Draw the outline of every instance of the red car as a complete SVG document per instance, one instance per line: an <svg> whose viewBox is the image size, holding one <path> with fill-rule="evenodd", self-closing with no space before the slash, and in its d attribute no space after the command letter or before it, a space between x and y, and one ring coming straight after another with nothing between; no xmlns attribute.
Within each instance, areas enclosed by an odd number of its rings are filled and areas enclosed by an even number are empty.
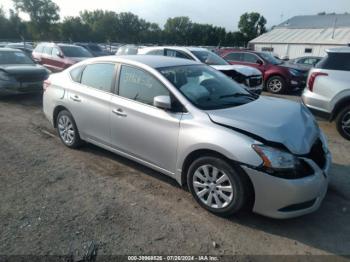
<svg viewBox="0 0 350 262"><path fill-rule="evenodd" d="M269 53L263 52L259 52L248 50L237 50L227 49L225 50L220 50L218 53L231 64L243 65L255 67L261 71L263 75L265 83L265 87L269 92L274 93L282 93L293 90L299 88L304 88L306 84L307 77L309 69L305 67L298 65L294 64L290 64L276 58Z"/></svg>
<svg viewBox="0 0 350 262"><path fill-rule="evenodd" d="M53 72L58 72L64 70L72 65L85 59L93 57L91 53L84 48L79 46L66 44L44 43L40 43L33 51L32 56L35 61L40 64L44 66Z"/></svg>

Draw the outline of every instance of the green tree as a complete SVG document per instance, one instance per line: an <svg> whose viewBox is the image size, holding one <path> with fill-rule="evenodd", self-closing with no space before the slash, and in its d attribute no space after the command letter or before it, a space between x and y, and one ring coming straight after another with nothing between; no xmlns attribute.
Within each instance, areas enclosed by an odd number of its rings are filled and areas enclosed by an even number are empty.
<svg viewBox="0 0 350 262"><path fill-rule="evenodd" d="M60 17L59 14L59 7L55 3L50 0L13 0L16 10L28 14L30 18L29 28L33 35L33 37L41 39L46 38L50 38L54 35L54 31L52 25L58 21Z"/></svg>
<svg viewBox="0 0 350 262"><path fill-rule="evenodd" d="M173 18L168 18L168 19L164 27L164 33L166 38L166 42L172 44L188 44L191 40L187 37L190 35L192 26L193 25L189 17L175 17Z"/></svg>
<svg viewBox="0 0 350 262"><path fill-rule="evenodd" d="M243 35L245 39L245 44L251 40L262 34L266 32L266 20L263 16L256 12L251 12L253 13L245 13L240 17L240 21L239 22L238 27L240 31Z"/></svg>
<svg viewBox="0 0 350 262"><path fill-rule="evenodd" d="M91 41L90 36L90 27L86 24L83 23L81 18L79 17L66 17L62 23L60 25L60 37L63 41L67 41L67 40L75 42Z"/></svg>

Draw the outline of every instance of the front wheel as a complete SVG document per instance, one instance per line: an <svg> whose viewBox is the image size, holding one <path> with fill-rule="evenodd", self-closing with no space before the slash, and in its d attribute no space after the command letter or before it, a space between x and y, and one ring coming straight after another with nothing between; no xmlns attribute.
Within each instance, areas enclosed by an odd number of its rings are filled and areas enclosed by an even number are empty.
<svg viewBox="0 0 350 262"><path fill-rule="evenodd" d="M229 216L241 210L247 202L250 194L247 179L248 179L245 175L238 172L227 162L219 158L209 156L207 157L202 157L194 161L189 168L187 176L187 182L191 193L198 203L204 208L217 215L224 216Z"/></svg>
<svg viewBox="0 0 350 262"><path fill-rule="evenodd" d="M337 129L341 136L348 140L350 140L350 106L347 106L339 113L336 119L336 123Z"/></svg>
<svg viewBox="0 0 350 262"><path fill-rule="evenodd" d="M278 94L284 93L286 89L286 83L284 79L282 77L278 76L274 76L270 78L269 78L266 84L267 91L271 93Z"/></svg>

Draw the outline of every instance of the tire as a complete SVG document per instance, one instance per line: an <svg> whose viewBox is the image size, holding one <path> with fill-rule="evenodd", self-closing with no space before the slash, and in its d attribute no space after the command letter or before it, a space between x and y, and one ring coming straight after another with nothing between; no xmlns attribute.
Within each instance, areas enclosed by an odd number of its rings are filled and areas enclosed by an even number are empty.
<svg viewBox="0 0 350 262"><path fill-rule="evenodd" d="M266 83L266 88L268 92L275 94L280 94L285 93L286 89L286 83L284 79L282 77L278 76L273 76L269 78Z"/></svg>
<svg viewBox="0 0 350 262"><path fill-rule="evenodd" d="M348 140L350 140L350 106L346 106L345 108L341 110L336 119L336 125L337 129L341 136Z"/></svg>
<svg viewBox="0 0 350 262"><path fill-rule="evenodd" d="M74 149L79 147L82 144L76 124L73 117L69 111L63 110L58 114L56 121L56 123L58 135L63 143L65 145L70 148Z"/></svg>
<svg viewBox="0 0 350 262"><path fill-rule="evenodd" d="M219 216L228 217L240 211L248 202L251 196L250 191L249 183L248 179L244 173L241 173L229 163L217 157L206 156L197 159L189 167L187 175L187 184L191 193L197 202L205 209ZM215 180L215 167L218 172ZM205 170L208 170L209 176L207 175ZM232 192L228 191L231 186ZM203 187L206 183L207 187Z"/></svg>

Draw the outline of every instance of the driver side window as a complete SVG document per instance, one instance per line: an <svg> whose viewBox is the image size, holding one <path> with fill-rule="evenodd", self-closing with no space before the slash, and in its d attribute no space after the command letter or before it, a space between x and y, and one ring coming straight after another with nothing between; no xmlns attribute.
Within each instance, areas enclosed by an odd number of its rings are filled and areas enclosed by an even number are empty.
<svg viewBox="0 0 350 262"><path fill-rule="evenodd" d="M168 89L161 83L151 75L143 70L134 67L128 66L123 65L121 69L120 75L119 90L119 95L126 98L137 101L141 102L148 105L153 105L154 97L159 96L170 96Z"/></svg>

